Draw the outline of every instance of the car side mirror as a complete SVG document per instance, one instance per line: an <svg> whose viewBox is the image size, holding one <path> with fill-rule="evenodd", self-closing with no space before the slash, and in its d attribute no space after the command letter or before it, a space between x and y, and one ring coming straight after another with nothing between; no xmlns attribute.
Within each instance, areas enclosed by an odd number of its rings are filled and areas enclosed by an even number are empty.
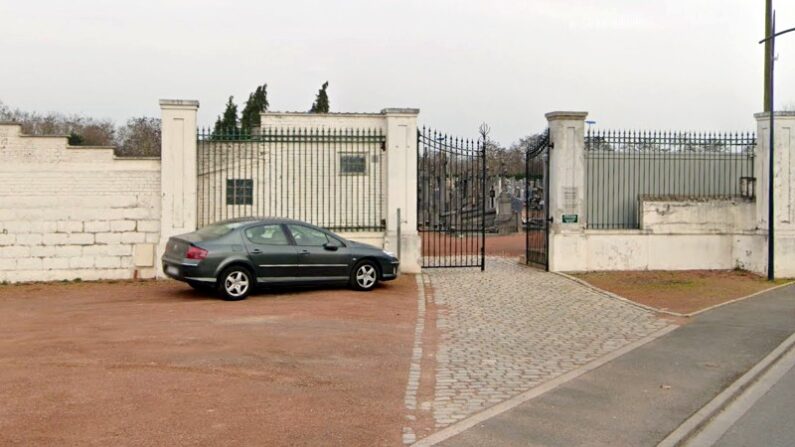
<svg viewBox="0 0 795 447"><path fill-rule="evenodd" d="M337 251L339 247L338 245L328 242L323 245L324 250L325 249L331 251Z"/></svg>

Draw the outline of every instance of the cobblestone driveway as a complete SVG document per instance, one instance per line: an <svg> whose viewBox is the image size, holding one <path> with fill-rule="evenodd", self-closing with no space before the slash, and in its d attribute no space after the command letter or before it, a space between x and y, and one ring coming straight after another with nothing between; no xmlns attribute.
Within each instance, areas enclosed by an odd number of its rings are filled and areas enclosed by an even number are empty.
<svg viewBox="0 0 795 447"><path fill-rule="evenodd" d="M665 327L669 323L658 319L650 312L597 293L563 277L518 265L515 260L494 258L488 260L486 272L456 269L426 270L438 311L437 325L439 333L433 402L430 408L437 430L529 389Z"/></svg>

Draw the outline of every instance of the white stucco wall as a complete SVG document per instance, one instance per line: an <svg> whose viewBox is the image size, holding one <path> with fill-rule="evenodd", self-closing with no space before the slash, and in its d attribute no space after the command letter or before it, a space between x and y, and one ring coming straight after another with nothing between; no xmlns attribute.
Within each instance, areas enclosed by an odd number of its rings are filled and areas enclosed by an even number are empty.
<svg viewBox="0 0 795 447"><path fill-rule="evenodd" d="M755 271L759 264L759 257L744 250L757 250L760 237L752 235L713 234L653 234L638 230L587 230L580 234L550 234L550 244L556 254L550 258L550 270L557 271L661 270L728 269L739 267Z"/></svg>
<svg viewBox="0 0 795 447"><path fill-rule="evenodd" d="M550 133L554 148L550 153L550 208L553 221L550 230L549 270L555 271L727 269L740 268L764 274L766 260L765 235L760 225L759 208L765 206L758 190L756 203L739 198L709 199L667 198L643 200L640 207L641 230L589 230L581 196L583 168L579 162L583 155L584 125L586 114L578 112L554 112L547 115L550 125ZM576 214L580 217L577 223L562 223L562 214ZM784 251L790 240L784 237L777 245ZM757 147L757 163L764 164L764 156L760 161ZM783 140L791 138L785 131ZM790 261L783 254L785 265Z"/></svg>
<svg viewBox="0 0 795 447"><path fill-rule="evenodd" d="M551 235L550 244L554 251L549 269L556 271L647 270L732 269L741 268L760 273L764 272L763 236L759 233L755 219L756 209L755 203L741 199L671 199L650 199L641 201L641 230L604 230L558 231Z"/></svg>
<svg viewBox="0 0 795 447"><path fill-rule="evenodd" d="M160 222L160 162L152 159L116 159L111 148L69 147L65 137L34 137L22 135L17 124L0 124L0 281L12 282L75 279L116 279L154 276L154 247L159 238Z"/></svg>
<svg viewBox="0 0 795 447"><path fill-rule="evenodd" d="M263 112L261 116L261 128L266 129L291 129L295 128L314 129L371 129L386 133L387 129L384 113L335 113L321 114L298 112Z"/></svg>

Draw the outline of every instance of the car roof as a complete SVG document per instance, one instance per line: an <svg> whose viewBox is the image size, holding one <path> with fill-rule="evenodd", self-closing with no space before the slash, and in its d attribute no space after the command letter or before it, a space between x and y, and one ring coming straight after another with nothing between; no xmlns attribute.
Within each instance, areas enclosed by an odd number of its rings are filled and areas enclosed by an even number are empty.
<svg viewBox="0 0 795 447"><path fill-rule="evenodd" d="M214 224L243 223L263 223L286 224L290 224L290 223L306 225L306 226L322 228L307 222L289 218L269 217L239 217L215 222Z"/></svg>

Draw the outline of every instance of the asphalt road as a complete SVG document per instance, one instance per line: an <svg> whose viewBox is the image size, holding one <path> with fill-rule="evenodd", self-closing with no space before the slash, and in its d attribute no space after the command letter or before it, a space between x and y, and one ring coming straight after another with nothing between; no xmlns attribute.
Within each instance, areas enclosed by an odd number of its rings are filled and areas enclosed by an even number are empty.
<svg viewBox="0 0 795 447"><path fill-rule="evenodd" d="M656 446L662 439L775 348L795 331L795 285L768 293L700 315L688 324L593 371L447 440L444 446L614 446L619 445ZM748 419L738 421L737 433L746 433L751 439L773 423L769 414L776 413L776 424L791 430L793 399L782 392L773 392L769 398L759 399L758 408L748 414ZM781 445L773 441L748 444L730 431L726 433L725 445ZM788 374L781 386L795 389ZM794 436L789 436L787 445L793 445ZM776 436L768 430L767 436Z"/></svg>

